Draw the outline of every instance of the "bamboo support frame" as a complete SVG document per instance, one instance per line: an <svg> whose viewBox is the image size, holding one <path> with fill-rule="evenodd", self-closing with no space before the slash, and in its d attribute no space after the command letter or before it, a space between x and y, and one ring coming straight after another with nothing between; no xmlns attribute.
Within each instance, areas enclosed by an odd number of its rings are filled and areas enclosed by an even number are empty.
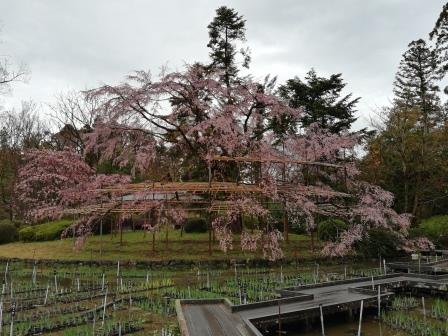
<svg viewBox="0 0 448 336"><path fill-rule="evenodd" d="M281 183L277 184L277 192L281 195L292 193L300 193L302 190L286 183L286 165L298 166L304 166L305 185L303 191L313 195L308 186L309 169L314 166L317 172L323 167L343 170L345 185L347 176L346 168L341 165L319 162L292 160L276 157L268 158L215 156L208 166L208 182L147 182L119 185L93 190L99 194L117 195L117 200L121 197L121 201L113 201L105 204L101 203L101 207L93 205L77 209L69 209L66 213L80 214L135 213L144 213L159 203L174 207L180 207L185 211L196 211L206 212L209 231L209 254L212 255L212 212L226 212L234 202L225 200L230 194L245 194L260 195L264 193L260 184L263 164L280 164L282 169ZM236 182L225 182L213 181L214 174L212 167L212 161L221 162L235 162L238 168ZM251 183L246 183L240 179L241 163L255 163L260 171L260 177ZM275 209L270 211L283 211L283 232L286 242L289 242L288 217L286 211L286 205L284 202L281 209ZM136 195L136 199L131 200L138 203L131 206L125 206L123 195ZM333 196L344 198L353 197L347 193L334 191ZM265 199L263 206L275 203ZM122 229L120 224L120 246L122 242ZM155 236L153 231L153 252L155 248ZM159 199L155 199L156 194L164 196ZM318 197L320 192L316 191L314 196ZM170 193L174 197L169 197Z"/></svg>

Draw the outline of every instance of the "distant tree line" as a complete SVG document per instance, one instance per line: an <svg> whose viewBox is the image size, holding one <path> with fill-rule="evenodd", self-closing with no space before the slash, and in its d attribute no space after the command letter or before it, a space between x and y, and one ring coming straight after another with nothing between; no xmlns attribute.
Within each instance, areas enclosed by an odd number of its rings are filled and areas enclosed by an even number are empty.
<svg viewBox="0 0 448 336"><path fill-rule="evenodd" d="M71 92L60 94L53 105L46 107L50 118L42 119L33 103L24 103L19 110L0 110L0 218L21 218L28 210L16 202L18 171L33 149L58 151L69 150L82 157L87 173L79 178L83 183L90 180L92 174L121 174L131 176L133 181L199 181L209 172L204 160L208 153L231 155L235 147L240 155L261 152L269 137L269 146L281 153L294 141L305 143L300 153L326 161L325 145L331 148L330 138L339 146L331 158L338 164L348 164L350 160L356 160L364 180L393 193L395 200L379 188L365 187L366 194L375 195L363 199L369 206L371 219L377 217L376 206L383 203L401 213L411 213L414 224L430 216L448 213L448 105L444 96L448 90L439 88L448 71L448 3L443 9L428 40L420 39L411 42L402 57L395 77L392 104L383 108L373 124L374 130L363 129L355 132L351 128L356 119L358 98L346 91L346 84L341 73L324 76L311 68L303 78L291 73L291 78L278 85L276 77L266 76L262 81L241 75L243 68L250 68L251 54L246 44L246 20L232 8L220 7L208 27L209 60L205 63L197 62L189 66L185 72L165 73L158 82L143 70L130 75L124 84L115 86L107 85L85 92ZM330 215L321 217L308 200L295 200L302 205L298 212L309 221L325 220L329 232L335 231L337 240L342 238L347 246L353 243L350 234L343 235L354 225L339 225ZM7 62L0 62L0 91L9 90L15 81L26 79L25 67L13 67ZM166 92L172 112L168 117L145 107ZM224 181L236 179L236 166L222 166L212 167ZM357 140L357 146L364 146L363 154L355 158L348 138ZM52 152L43 162L50 164L62 159ZM333 186L337 184L329 174L321 183ZM70 162L64 161L65 170L74 169ZM366 233L354 230L359 241ZM252 178L256 173L246 171L246 178ZM319 143L320 149L311 148L313 143ZM400 226L406 226L402 217ZM355 175L357 168L348 173ZM300 115L287 110L300 111ZM308 130L319 130L312 134ZM218 110L221 115L213 115Z"/></svg>
<svg viewBox="0 0 448 336"><path fill-rule="evenodd" d="M395 208L400 211L412 213L415 223L426 217L448 213L448 102L446 98L447 88L439 88L446 76L448 68L448 4L445 4L428 39L418 39L410 42L402 57L395 78L393 93L394 97L391 105L384 108L375 124L377 132L367 143L367 154L362 161L362 171L367 179L393 192L396 198Z"/></svg>

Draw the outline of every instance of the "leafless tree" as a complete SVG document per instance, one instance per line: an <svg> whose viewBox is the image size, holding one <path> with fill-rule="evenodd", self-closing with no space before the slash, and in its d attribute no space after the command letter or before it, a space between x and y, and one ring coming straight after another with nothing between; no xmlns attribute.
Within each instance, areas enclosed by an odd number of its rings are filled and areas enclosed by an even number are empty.
<svg viewBox="0 0 448 336"><path fill-rule="evenodd" d="M84 143L83 134L91 130L97 117L97 109L100 104L97 98L86 98L81 91L70 91L56 95L56 103L49 105L52 111L51 116L54 123L59 131L54 136L54 140L56 147L70 147L82 154L83 153Z"/></svg>
<svg viewBox="0 0 448 336"><path fill-rule="evenodd" d="M0 216L7 214L12 220L14 213L14 185L16 178L17 171L23 152L28 149L45 147L49 144L50 132L46 124L39 118L35 104L31 102L23 102L20 110L4 111L0 113Z"/></svg>
<svg viewBox="0 0 448 336"><path fill-rule="evenodd" d="M15 81L20 81L26 80L29 73L29 71L26 65L22 64L18 66L13 66L8 56L3 56L0 60L0 92L8 91L9 87L9 84Z"/></svg>
<svg viewBox="0 0 448 336"><path fill-rule="evenodd" d="M0 51L0 94L5 93L10 90L10 83L17 81L25 81L28 77L29 71L28 67L24 64L14 65L9 56L5 55Z"/></svg>

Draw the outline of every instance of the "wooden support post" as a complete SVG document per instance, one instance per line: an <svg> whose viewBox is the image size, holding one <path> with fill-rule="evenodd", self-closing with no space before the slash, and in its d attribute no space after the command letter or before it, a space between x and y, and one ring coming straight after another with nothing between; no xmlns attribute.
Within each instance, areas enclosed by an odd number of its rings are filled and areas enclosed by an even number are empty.
<svg viewBox="0 0 448 336"><path fill-rule="evenodd" d="M321 330L322 336L325 336L324 322L323 311L322 304L319 305L320 312L321 328Z"/></svg>
<svg viewBox="0 0 448 336"><path fill-rule="evenodd" d="M105 317L107 304L107 297L108 291L106 288L106 291L104 299L103 311L102 318L102 325L104 326L105 321Z"/></svg>
<svg viewBox="0 0 448 336"><path fill-rule="evenodd" d="M378 290L377 288L378 294L378 299L377 297L378 301L377 303L378 309L378 319L380 319L381 315L381 294L380 285L378 285Z"/></svg>
<svg viewBox="0 0 448 336"><path fill-rule="evenodd" d="M155 229L152 233L152 252L155 252Z"/></svg>
<svg viewBox="0 0 448 336"><path fill-rule="evenodd" d="M0 305L0 336L2 335L3 323L3 300L1 300Z"/></svg>
<svg viewBox="0 0 448 336"><path fill-rule="evenodd" d="M359 320L358 331L357 336L361 336L361 329L362 323L363 307L363 300L361 300L361 304L360 311Z"/></svg>
<svg viewBox="0 0 448 336"><path fill-rule="evenodd" d="M209 212L207 216L208 224L208 251L210 257L212 254L212 230L211 219L211 215ZM208 191L208 200L210 203L210 208L212 204L211 197L211 191L212 175L212 171L210 163L208 166L208 176L209 180Z"/></svg>
<svg viewBox="0 0 448 336"><path fill-rule="evenodd" d="M208 175L209 189L211 188L212 176L212 171L210 163L208 166Z"/></svg>
<svg viewBox="0 0 448 336"><path fill-rule="evenodd" d="M286 202L284 202L283 217L283 226L284 238L286 243L289 244L289 230L288 219L286 207Z"/></svg>
<svg viewBox="0 0 448 336"><path fill-rule="evenodd" d="M237 162L237 173L236 180L236 184L239 185L240 177L240 164L241 163Z"/></svg>
<svg viewBox="0 0 448 336"><path fill-rule="evenodd" d="M211 217L209 213L208 218L208 232L209 230L208 239L208 251L210 257L212 254L212 232Z"/></svg>
<svg viewBox="0 0 448 336"><path fill-rule="evenodd" d="M314 232L312 228L310 232L311 238L311 245L312 251L314 254L315 250L314 237Z"/></svg>
<svg viewBox="0 0 448 336"><path fill-rule="evenodd" d="M120 225L119 227L120 231L120 246L122 246L123 233L122 228L123 224L123 220L121 219L119 219ZM121 201L121 210L123 206L123 196L122 194Z"/></svg>
<svg viewBox="0 0 448 336"><path fill-rule="evenodd" d="M103 221L101 216L100 223L100 257L102 257L103 249Z"/></svg>
<svg viewBox="0 0 448 336"><path fill-rule="evenodd" d="M426 322L426 310L425 299L426 298L422 297L422 302L423 314L425 322Z"/></svg>
<svg viewBox="0 0 448 336"><path fill-rule="evenodd" d="M120 221L119 227L120 233L120 246L122 246L123 242L123 234L122 225L123 227L122 223L123 224L121 220Z"/></svg>
<svg viewBox="0 0 448 336"><path fill-rule="evenodd" d="M10 321L11 319L10 326L10 336L13 336L14 334L14 323L15 311L16 307L14 301L11 306Z"/></svg>
<svg viewBox="0 0 448 336"><path fill-rule="evenodd" d="M280 299L276 302L278 302L278 334L279 336L282 335L282 331L281 318L281 308Z"/></svg>

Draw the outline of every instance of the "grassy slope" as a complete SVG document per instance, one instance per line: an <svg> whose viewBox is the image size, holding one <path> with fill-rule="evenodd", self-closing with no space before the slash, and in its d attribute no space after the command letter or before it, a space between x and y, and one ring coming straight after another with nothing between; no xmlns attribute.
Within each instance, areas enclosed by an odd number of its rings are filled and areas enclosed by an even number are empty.
<svg viewBox="0 0 448 336"><path fill-rule="evenodd" d="M74 251L73 246L73 239L68 239L45 242L24 243L20 242L0 245L0 257L13 258L26 258L70 260L127 260L131 261L170 260L180 259L187 260L236 259L261 258L261 252L249 253L240 251L239 242L234 243L234 249L226 254L220 251L217 243L213 244L213 253L211 258L208 253L208 233L194 233L184 234L181 239L179 231L171 231L167 248L165 240L165 233L156 234L156 251L152 253L152 235L146 233L146 238L141 230L140 232L124 232L123 237L123 245L120 247L120 236L103 235L103 253L101 257L100 253L101 239L98 235L89 238L81 251ZM290 234L290 244L282 243L286 257L306 258L311 256L311 242L308 236ZM235 235L235 240L239 239Z"/></svg>

